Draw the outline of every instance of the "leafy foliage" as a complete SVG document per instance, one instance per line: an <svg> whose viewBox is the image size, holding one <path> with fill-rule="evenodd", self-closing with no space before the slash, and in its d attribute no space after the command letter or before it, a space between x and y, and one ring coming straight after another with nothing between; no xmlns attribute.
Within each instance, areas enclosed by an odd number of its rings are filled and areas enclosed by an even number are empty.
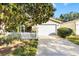
<svg viewBox="0 0 79 59"><path fill-rule="evenodd" d="M13 51L13 55L20 56L34 56L36 54L37 48L37 41L39 40L34 39L36 40L32 39L28 45L28 42L26 41L22 41L26 44L23 46L18 47ZM36 45L35 43L36 41ZM30 44L31 43L33 44Z"/></svg>
<svg viewBox="0 0 79 59"><path fill-rule="evenodd" d="M11 44L13 40L18 40L16 39L20 40L20 34L14 35L16 34L10 34L12 35L5 36L0 38L0 44L2 45L3 44L7 44L5 45Z"/></svg>
<svg viewBox="0 0 79 59"><path fill-rule="evenodd" d="M71 35L73 33L72 29L64 27L62 27L57 30L58 31L58 35L61 37L65 38L67 36Z"/></svg>
<svg viewBox="0 0 79 59"><path fill-rule="evenodd" d="M28 27L34 25L43 23L48 21L51 16L53 16L55 9L52 4L48 3L18 3L20 4L14 3L16 4L12 3L7 3L9 4L5 3L1 3L3 4L0 4L0 18L5 22L6 26L6 30L9 31L14 31L12 30L16 31L18 31L16 30L20 27L19 26L23 24L27 26L25 27Z"/></svg>
<svg viewBox="0 0 79 59"><path fill-rule="evenodd" d="M48 21L50 17L52 17L54 14L55 9L52 4L44 3L33 3L31 4L27 4L26 7L27 8L26 11L31 17L33 20L32 19L33 24L40 24Z"/></svg>
<svg viewBox="0 0 79 59"><path fill-rule="evenodd" d="M23 7L23 6L19 4L15 4L11 3L12 4L1 4L0 6L2 6L1 10L2 8L1 16L3 17L1 17L5 23L6 25L6 30L11 31L15 30L13 31L17 31L17 27L21 24L25 23L26 20L27 22L28 17L26 16L24 11L22 7ZM4 11L4 12L3 13L3 11ZM12 29L13 29L13 30L12 30Z"/></svg>
<svg viewBox="0 0 79 59"><path fill-rule="evenodd" d="M24 47L19 47L14 50L13 54L17 56L34 56L36 53L36 48L31 47L27 47L23 46Z"/></svg>
<svg viewBox="0 0 79 59"><path fill-rule="evenodd" d="M71 12L67 14L61 14L59 18L61 20L65 22L74 20L79 18L79 13L75 12Z"/></svg>

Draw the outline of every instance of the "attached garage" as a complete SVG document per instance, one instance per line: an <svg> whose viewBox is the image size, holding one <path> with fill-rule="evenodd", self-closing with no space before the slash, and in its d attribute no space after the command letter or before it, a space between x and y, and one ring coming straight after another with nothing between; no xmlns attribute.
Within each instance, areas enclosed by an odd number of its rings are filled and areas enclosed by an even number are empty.
<svg viewBox="0 0 79 59"><path fill-rule="evenodd" d="M57 33L57 25L53 24L43 24L38 26L38 30L37 35L44 35L42 36L46 35L44 36L55 34Z"/></svg>
<svg viewBox="0 0 79 59"><path fill-rule="evenodd" d="M57 34L57 27L58 29L60 24L52 21L50 19L47 23L43 23L43 24L37 26L37 36L49 36L55 34Z"/></svg>

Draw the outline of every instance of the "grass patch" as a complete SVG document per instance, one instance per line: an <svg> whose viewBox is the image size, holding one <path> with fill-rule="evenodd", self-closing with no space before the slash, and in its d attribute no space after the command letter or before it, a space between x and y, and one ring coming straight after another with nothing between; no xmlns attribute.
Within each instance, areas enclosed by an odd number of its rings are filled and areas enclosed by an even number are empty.
<svg viewBox="0 0 79 59"><path fill-rule="evenodd" d="M68 36L67 39L72 42L78 45L79 45L79 36L75 36L71 35L72 36Z"/></svg>

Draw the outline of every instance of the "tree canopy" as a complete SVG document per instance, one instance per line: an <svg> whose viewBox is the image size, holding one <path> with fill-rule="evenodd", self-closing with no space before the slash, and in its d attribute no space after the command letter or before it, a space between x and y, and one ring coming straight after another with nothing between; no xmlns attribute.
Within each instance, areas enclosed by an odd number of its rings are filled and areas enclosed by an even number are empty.
<svg viewBox="0 0 79 59"><path fill-rule="evenodd" d="M54 14L55 9L52 4L48 3L18 3L20 4L16 3L7 3L9 4L5 3L1 3L0 6L0 18L5 22L6 26L7 29L11 31L13 31L11 30L17 31L17 27L22 24L24 24L28 26L30 25L30 26L34 25L41 24L48 21L50 17L52 17Z"/></svg>
<svg viewBox="0 0 79 59"><path fill-rule="evenodd" d="M31 21L35 24L40 24L48 21L50 17L52 17L54 14L55 9L56 10L53 6L52 4L46 3L39 3L35 4L37 3L33 3L31 4L27 4L26 7L27 8L26 11L31 17L33 20Z"/></svg>
<svg viewBox="0 0 79 59"><path fill-rule="evenodd" d="M61 14L59 18L63 21L71 21L79 18L79 13L75 12L71 12L67 14Z"/></svg>

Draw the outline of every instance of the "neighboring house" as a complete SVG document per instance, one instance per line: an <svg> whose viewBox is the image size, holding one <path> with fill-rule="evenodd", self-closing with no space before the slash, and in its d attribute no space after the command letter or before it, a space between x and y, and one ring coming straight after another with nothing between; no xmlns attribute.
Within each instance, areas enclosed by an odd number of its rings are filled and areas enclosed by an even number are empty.
<svg viewBox="0 0 79 59"><path fill-rule="evenodd" d="M76 35L79 35L79 19L75 19L77 20L74 20L62 23L63 24L60 24L61 27L65 27L70 28L73 30Z"/></svg>
<svg viewBox="0 0 79 59"><path fill-rule="evenodd" d="M48 22L35 26L32 27L33 30L37 31L37 34L38 36L45 35L45 36L48 35L56 34L57 32L57 30L60 26L61 21L56 20L52 18L50 18Z"/></svg>

